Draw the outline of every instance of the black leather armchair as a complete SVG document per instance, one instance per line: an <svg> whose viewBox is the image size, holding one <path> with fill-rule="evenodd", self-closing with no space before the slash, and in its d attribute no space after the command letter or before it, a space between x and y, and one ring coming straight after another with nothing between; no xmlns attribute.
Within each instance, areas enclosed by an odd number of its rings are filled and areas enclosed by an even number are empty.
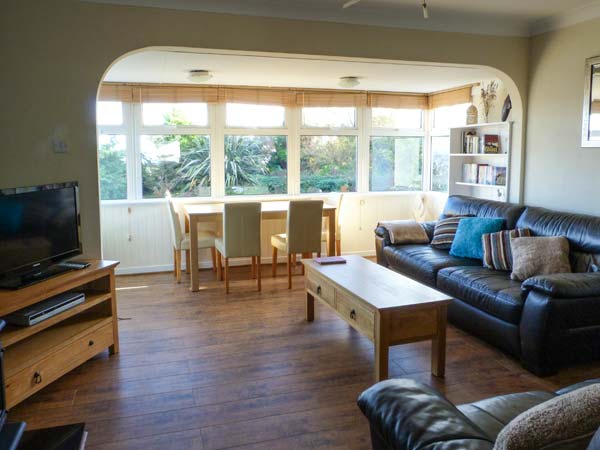
<svg viewBox="0 0 600 450"><path fill-rule="evenodd" d="M425 385L409 379L396 379L380 382L363 392L358 399L358 406L369 421L373 450L491 450L498 434L504 426L519 414L545 401L589 384L599 383L600 379L586 381L555 392L545 391L535 391L504 395L468 404L456 406L435 390Z"/></svg>

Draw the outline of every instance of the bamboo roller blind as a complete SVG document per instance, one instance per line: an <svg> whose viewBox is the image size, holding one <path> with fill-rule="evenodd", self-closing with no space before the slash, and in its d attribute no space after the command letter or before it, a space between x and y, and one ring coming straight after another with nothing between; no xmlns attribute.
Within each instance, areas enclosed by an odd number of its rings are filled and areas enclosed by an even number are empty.
<svg viewBox="0 0 600 450"><path fill-rule="evenodd" d="M194 102L217 103L239 103L307 107L357 107L366 106L386 108L429 109L471 102L471 85L460 88L428 94L353 91L279 88L207 86L134 84L102 83L99 92L99 101L110 101L161 103Z"/></svg>

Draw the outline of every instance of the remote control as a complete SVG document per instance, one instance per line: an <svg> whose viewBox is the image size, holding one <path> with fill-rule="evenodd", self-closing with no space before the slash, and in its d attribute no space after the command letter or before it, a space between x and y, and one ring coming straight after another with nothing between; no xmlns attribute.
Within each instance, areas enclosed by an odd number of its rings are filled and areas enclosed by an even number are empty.
<svg viewBox="0 0 600 450"><path fill-rule="evenodd" d="M68 261L64 262L59 263L59 266L63 267L77 270L86 268L90 266L90 263L86 262Z"/></svg>

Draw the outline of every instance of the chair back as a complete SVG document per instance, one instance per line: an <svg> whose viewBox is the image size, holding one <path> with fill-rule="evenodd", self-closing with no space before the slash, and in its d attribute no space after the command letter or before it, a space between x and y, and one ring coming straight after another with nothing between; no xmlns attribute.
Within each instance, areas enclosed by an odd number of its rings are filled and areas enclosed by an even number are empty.
<svg viewBox="0 0 600 450"><path fill-rule="evenodd" d="M167 191L165 196L170 224L171 230L171 238L173 247L180 250L181 242L183 239L183 234L179 217L179 215L176 209L169 191Z"/></svg>
<svg viewBox="0 0 600 450"><path fill-rule="evenodd" d="M261 242L261 204L257 202L247 202L245 203L229 203L224 205L223 220L223 245L225 252L224 256L229 258L236 257L260 256Z"/></svg>
<svg viewBox="0 0 600 450"><path fill-rule="evenodd" d="M319 252L321 248L321 227L323 211L323 200L297 200L295 201L290 201L287 219L287 231L288 253L298 253Z"/></svg>

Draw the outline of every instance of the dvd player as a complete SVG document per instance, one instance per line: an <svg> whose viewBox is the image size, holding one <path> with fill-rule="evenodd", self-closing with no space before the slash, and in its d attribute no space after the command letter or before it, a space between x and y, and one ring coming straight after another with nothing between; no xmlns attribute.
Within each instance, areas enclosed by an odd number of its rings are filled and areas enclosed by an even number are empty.
<svg viewBox="0 0 600 450"><path fill-rule="evenodd" d="M37 324L58 314L84 302L85 300L85 293L68 292L60 294L7 315L4 319L10 324L22 326L29 326Z"/></svg>

